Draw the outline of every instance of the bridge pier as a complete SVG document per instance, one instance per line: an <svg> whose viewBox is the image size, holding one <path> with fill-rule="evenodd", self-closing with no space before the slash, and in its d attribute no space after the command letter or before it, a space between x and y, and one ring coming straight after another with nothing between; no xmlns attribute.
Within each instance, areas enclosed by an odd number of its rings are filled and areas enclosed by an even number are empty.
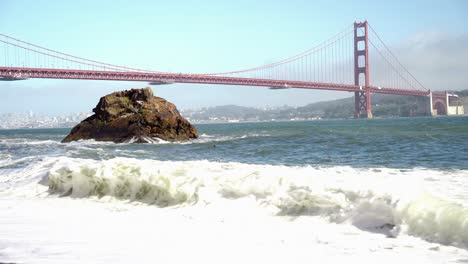
<svg viewBox="0 0 468 264"><path fill-rule="evenodd" d="M369 64L368 41L368 21L362 22L354 22L354 76L355 86L359 86L360 90L355 92L355 111L354 118L372 118L371 105L370 85ZM361 43L364 42L363 49L359 49L359 43ZM361 74L365 75L364 76L364 83L361 82ZM363 61L359 59L363 57ZM364 34L360 34L361 31Z"/></svg>
<svg viewBox="0 0 468 264"><path fill-rule="evenodd" d="M373 116L371 110L371 99L370 92L367 88L366 91L363 91L355 92L355 113L354 117L357 118L372 118Z"/></svg>

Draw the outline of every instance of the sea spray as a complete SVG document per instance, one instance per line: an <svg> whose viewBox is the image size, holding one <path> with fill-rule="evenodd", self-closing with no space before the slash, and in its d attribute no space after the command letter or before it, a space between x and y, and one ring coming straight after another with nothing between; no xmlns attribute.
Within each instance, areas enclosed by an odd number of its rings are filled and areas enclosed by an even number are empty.
<svg viewBox="0 0 468 264"><path fill-rule="evenodd" d="M48 174L48 183L49 189L52 194L66 195L79 198L95 196L100 198L104 196L111 196L120 199L136 200L160 206L169 206L184 203L196 202L197 198L197 188L199 185L196 178L185 177L184 172L180 171L168 175L154 168L136 165L134 160L122 160L114 162L97 162L86 160L75 162L66 159L66 162L59 162L52 167Z"/></svg>
<svg viewBox="0 0 468 264"><path fill-rule="evenodd" d="M408 233L414 235L422 237L427 240L445 244L455 245L461 247L468 248L468 208L456 203L451 202L426 194L403 206L398 211L399 215L404 221Z"/></svg>
<svg viewBox="0 0 468 264"><path fill-rule="evenodd" d="M468 246L468 209L464 206L449 200L444 200L428 192L424 187L424 176L420 170L407 170L404 175L395 175L396 171L392 169L356 169L348 167L334 167L322 168L306 166L300 167L243 164L239 163L225 163L205 161L187 161L179 162L118 158L102 161L68 158L60 158L53 161L47 160L41 165L36 165L39 171L44 171L44 166L48 167L46 175L48 191L52 195L99 199L106 196L122 200L137 201L162 207L177 205L189 206L198 202L223 204L225 199L231 200L246 197L253 197L259 206L271 210L272 215L297 217L302 216L317 216L339 224L351 224L363 230L395 237L401 232L420 237L433 242L464 247Z"/></svg>

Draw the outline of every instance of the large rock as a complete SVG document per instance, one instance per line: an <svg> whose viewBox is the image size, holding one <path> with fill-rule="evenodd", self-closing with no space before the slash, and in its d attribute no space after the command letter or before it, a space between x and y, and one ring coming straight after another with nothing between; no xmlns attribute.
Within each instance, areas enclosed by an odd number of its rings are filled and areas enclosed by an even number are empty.
<svg viewBox="0 0 468 264"><path fill-rule="evenodd" d="M67 142L85 139L93 139L99 141L112 141L117 143L128 142L136 142L140 143L151 142L153 138L158 138L169 141L181 141L198 137L198 131L187 120L180 115L175 105L162 98L154 96L150 87L142 89L134 89L112 93L101 98L98 104L93 110L95 114L89 117L73 128L68 136L66 136L61 142Z"/></svg>

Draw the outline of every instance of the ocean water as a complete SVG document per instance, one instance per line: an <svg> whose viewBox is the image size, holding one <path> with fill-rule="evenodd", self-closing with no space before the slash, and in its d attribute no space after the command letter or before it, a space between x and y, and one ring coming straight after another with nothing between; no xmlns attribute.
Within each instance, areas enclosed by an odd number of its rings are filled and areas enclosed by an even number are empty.
<svg viewBox="0 0 468 264"><path fill-rule="evenodd" d="M0 262L27 263L342 263L397 263L402 261L416 263L468 263L468 117L459 117L254 123L216 124L196 125L202 137L189 142L175 143L152 139L152 144L119 144L90 141L83 141L61 144L61 140L70 129L0 130Z"/></svg>

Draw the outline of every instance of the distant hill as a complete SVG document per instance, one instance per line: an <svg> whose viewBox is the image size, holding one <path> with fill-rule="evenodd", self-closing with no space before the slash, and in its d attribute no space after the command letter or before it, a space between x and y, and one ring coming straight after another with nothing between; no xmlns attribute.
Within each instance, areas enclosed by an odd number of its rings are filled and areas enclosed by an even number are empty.
<svg viewBox="0 0 468 264"><path fill-rule="evenodd" d="M330 119L342 119L354 117L354 97L313 103L300 107L286 107L267 109L262 109L232 105L219 106L199 109L201 110L188 110L182 112L184 116L195 122L220 122L251 121L291 120ZM372 97L372 110L374 117L396 117L419 116L427 115L427 108L428 98L413 96L389 95L375 94ZM464 90L460 92L455 92L461 97L461 101L465 104L465 109L468 109L468 90Z"/></svg>
<svg viewBox="0 0 468 264"><path fill-rule="evenodd" d="M427 98L411 96L387 95L376 94L371 97L372 112L375 117L388 117L409 116L426 115L426 103ZM318 113L323 118L353 118L354 114L354 97L351 97L342 99L324 102L313 103L300 108L300 111Z"/></svg>

